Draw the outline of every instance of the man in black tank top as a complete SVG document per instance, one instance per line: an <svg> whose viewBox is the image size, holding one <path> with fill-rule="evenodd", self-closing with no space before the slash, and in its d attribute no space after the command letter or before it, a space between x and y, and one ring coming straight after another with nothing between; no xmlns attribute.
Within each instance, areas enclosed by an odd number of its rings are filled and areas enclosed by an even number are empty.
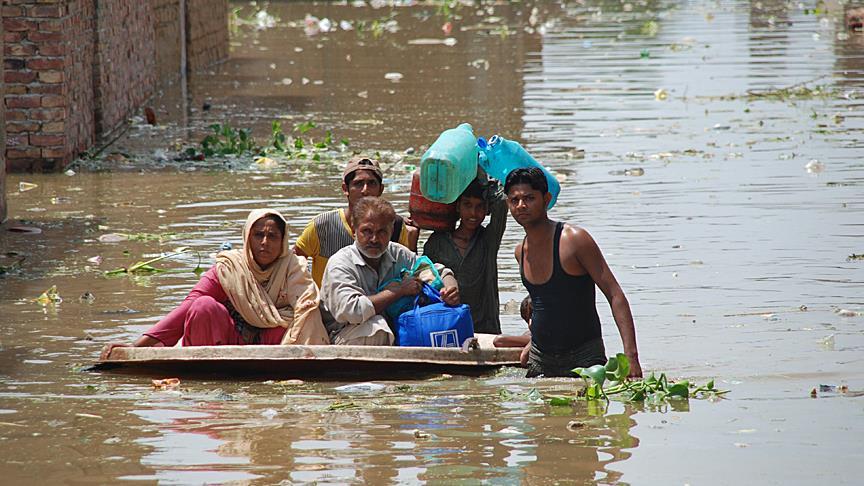
<svg viewBox="0 0 864 486"><path fill-rule="evenodd" d="M513 217L526 230L526 236L516 249L522 280L532 299L531 341L523 352L523 364L527 363L528 377L541 376L575 376L571 370L576 367L586 367L607 362L601 334L600 323L595 304L595 284L603 292L609 303L623 342L624 351L630 361L630 377L642 377L642 372L639 360L632 313L626 297L606 262L598 246L588 232L581 228L550 220L546 209L551 198L544 173L538 168L520 168L511 172L506 179L505 188L508 206Z"/></svg>

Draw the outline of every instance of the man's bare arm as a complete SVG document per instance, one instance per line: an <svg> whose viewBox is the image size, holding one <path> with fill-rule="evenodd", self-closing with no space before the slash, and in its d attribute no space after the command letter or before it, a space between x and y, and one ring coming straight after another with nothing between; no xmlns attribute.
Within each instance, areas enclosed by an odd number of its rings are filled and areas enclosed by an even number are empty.
<svg viewBox="0 0 864 486"><path fill-rule="evenodd" d="M588 273L605 296L609 304L623 343L624 351L629 358L631 367L630 372L630 377L641 377L642 373L637 344L634 321L629 303L624 293L604 258L600 249L589 233L583 229L567 225L562 235L561 246L561 253L562 265L567 273L580 273L579 268L583 269Z"/></svg>

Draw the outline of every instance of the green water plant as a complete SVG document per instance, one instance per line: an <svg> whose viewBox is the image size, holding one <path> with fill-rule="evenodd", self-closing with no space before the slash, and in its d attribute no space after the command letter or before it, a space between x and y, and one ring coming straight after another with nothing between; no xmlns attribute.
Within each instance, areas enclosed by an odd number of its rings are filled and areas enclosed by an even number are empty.
<svg viewBox="0 0 864 486"><path fill-rule="evenodd" d="M181 247L172 252L144 261L137 262L128 267L122 267L104 272L106 276L131 275L150 275L167 271L156 267L151 264L191 251L191 247ZM205 271L201 266L201 254L196 252L198 255L198 264L193 271L199 277Z"/></svg>
<svg viewBox="0 0 864 486"><path fill-rule="evenodd" d="M629 379L630 367L629 359L622 353L618 353L615 357L610 357L605 365L595 365L588 368L576 368L571 371L586 380L586 386L579 391L576 396L549 396L549 403L554 406L570 406L577 400L593 401L614 399L626 402L647 402L655 404L668 400L696 398L705 398L724 395L730 391L716 389L714 380L710 380L704 385L697 385L686 380L670 381L664 372L657 376L652 372L647 378L635 380Z"/></svg>

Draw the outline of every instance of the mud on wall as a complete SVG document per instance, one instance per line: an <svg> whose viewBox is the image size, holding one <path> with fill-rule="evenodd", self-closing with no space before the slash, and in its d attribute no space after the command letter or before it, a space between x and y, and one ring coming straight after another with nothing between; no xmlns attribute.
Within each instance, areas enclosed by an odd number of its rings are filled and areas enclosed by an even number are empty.
<svg viewBox="0 0 864 486"><path fill-rule="evenodd" d="M58 170L119 126L151 96L161 81L159 73L181 73L181 53L184 48L190 53L189 69L196 69L226 57L228 52L227 0L52 0L5 0L2 7L6 92L4 98L7 111L6 132L8 139L6 150L6 167L10 170ZM175 42L157 41L157 32L173 34Z"/></svg>

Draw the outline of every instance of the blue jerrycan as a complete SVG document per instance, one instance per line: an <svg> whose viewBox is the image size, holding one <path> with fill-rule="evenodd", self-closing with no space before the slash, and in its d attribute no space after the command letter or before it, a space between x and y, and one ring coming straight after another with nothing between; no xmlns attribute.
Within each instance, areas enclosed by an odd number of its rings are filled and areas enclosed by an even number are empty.
<svg viewBox="0 0 864 486"><path fill-rule="evenodd" d="M558 181L544 166L539 163L517 142L506 139L495 134L488 142L483 137L477 138L477 145L480 151L479 164L488 175L498 180L503 184L511 171L517 168L537 167L542 170L546 178L551 199L546 209L551 209L555 204L560 191L560 185Z"/></svg>
<svg viewBox="0 0 864 486"><path fill-rule="evenodd" d="M423 196L431 201L447 204L453 203L477 175L478 149L472 126L466 122L455 128L445 130L421 157L420 168L420 190Z"/></svg>

